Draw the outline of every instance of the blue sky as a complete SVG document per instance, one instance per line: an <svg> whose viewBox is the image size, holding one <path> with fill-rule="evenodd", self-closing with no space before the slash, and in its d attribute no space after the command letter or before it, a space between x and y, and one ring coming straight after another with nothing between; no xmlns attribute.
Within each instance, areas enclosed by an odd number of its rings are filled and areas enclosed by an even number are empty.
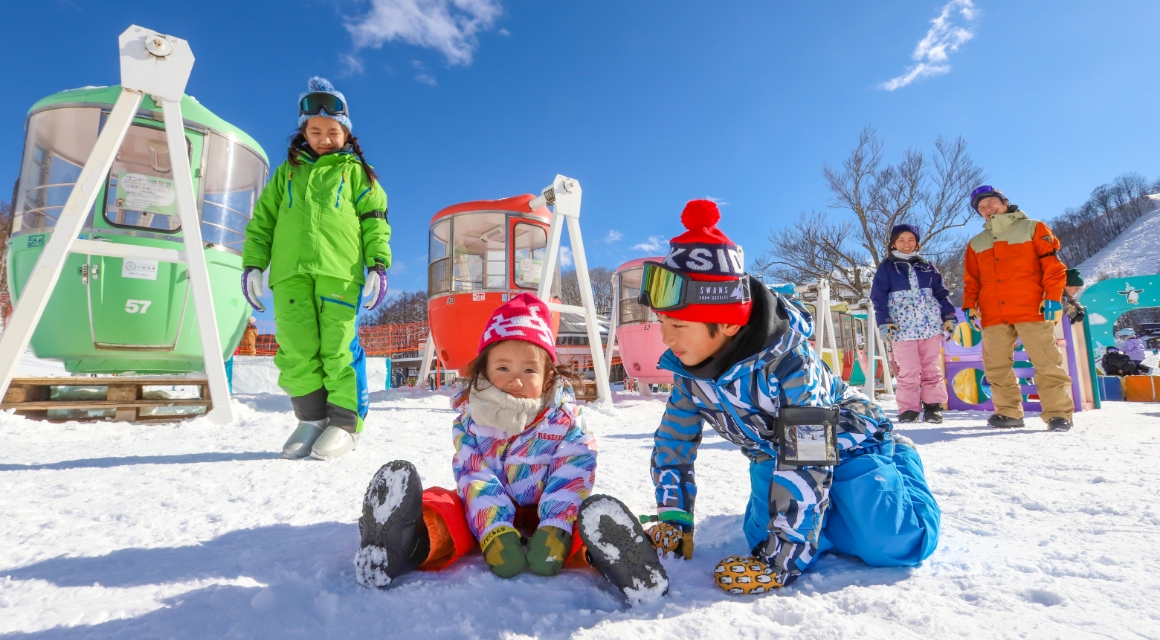
<svg viewBox="0 0 1160 640"><path fill-rule="evenodd" d="M681 232L678 216L685 200L709 196L724 202L722 228L752 256L766 251L769 233L828 201L821 165L841 162L866 124L876 126L893 161L909 146L929 151L936 136L963 136L990 179L1034 217L1051 218L1084 201L1092 188L1128 170L1152 180L1160 176L1160 88L1155 81L1155 28L1160 22L1160 3L1014 2L946 0L876 3L440 0L287 0L177 3L48 0L8 7L0 24L0 49L7 89L0 120L0 184L16 179L25 111L36 99L65 88L118 82L116 36L132 22L189 39L197 59L188 90L210 109L252 134L278 163L296 121L296 99L312 73L327 76L348 96L356 132L388 191L396 264L391 273L392 290L424 288L427 221L441 207L468 200L504 197L540 189L558 172L580 179L584 188L582 224L592 264L614 266Z"/></svg>

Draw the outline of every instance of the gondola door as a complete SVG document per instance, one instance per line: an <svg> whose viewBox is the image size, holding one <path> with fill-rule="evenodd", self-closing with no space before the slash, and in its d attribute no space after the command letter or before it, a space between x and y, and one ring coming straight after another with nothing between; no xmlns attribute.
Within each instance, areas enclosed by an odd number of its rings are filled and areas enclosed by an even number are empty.
<svg viewBox="0 0 1160 640"><path fill-rule="evenodd" d="M91 328L94 345L99 348L133 349L165 351L174 349L189 303L187 265L143 259L90 256L87 273ZM130 129L115 159L105 185L106 192L98 204L93 229L93 239L124 244L144 244L137 239L173 238L173 249L183 250L172 173L164 130L160 123L138 119ZM195 192L199 190L203 135L187 129L186 138L194 174Z"/></svg>
<svg viewBox="0 0 1160 640"><path fill-rule="evenodd" d="M526 290L535 294L542 279L548 236L548 226L540 222L517 216L509 216L509 236L512 240L511 245L511 289L516 290ZM558 283L560 279L558 273L552 282ZM553 287L554 291L558 289L558 284Z"/></svg>

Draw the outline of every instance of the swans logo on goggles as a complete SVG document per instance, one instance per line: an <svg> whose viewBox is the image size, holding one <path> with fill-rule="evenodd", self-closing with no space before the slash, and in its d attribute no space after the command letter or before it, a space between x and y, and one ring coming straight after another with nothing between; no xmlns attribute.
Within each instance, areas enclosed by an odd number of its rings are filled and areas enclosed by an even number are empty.
<svg viewBox="0 0 1160 640"><path fill-rule="evenodd" d="M740 277L744 275L744 256L742 248L736 245L704 244L695 243L671 246L670 251L663 261L666 266L688 273L711 275Z"/></svg>

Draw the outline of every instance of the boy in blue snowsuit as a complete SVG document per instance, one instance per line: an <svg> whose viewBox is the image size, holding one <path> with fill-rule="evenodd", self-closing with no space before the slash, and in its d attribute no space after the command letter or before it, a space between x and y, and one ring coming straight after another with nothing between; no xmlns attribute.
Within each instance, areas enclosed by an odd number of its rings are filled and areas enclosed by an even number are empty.
<svg viewBox="0 0 1160 640"><path fill-rule="evenodd" d="M811 566L822 552L833 550L858 557L871 566L915 566L930 555L937 546L940 510L926 483L921 460L909 438L891 435L893 426L877 405L833 374L807 341L814 334L812 316L796 303L773 293L743 272L742 251L715 226L720 215L714 202L701 200L689 202L681 217L688 231L672 240L665 262L646 266L640 301L658 311L667 350L659 365L675 374L673 390L655 437L651 468L655 488L659 523L649 531L656 547L692 558L696 484L693 469L704 421L749 457L750 496L742 525L752 557L729 556L716 567L716 584L733 593L758 593L786 585Z"/></svg>

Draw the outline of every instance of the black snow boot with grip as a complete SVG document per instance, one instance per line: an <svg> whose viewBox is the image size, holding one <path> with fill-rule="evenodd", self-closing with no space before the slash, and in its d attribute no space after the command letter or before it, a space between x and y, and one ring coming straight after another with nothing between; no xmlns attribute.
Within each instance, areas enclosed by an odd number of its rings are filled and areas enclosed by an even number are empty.
<svg viewBox="0 0 1160 640"><path fill-rule="evenodd" d="M383 589L388 587L394 579L419 567L426 559L430 550L430 540L422 512L422 485L418 472L411 463L404 461L393 461L382 466L371 480L364 497L362 514L359 520L360 548L355 558L356 578L359 583L367 587Z"/></svg>
<svg viewBox="0 0 1160 640"><path fill-rule="evenodd" d="M901 423L912 423L917 421L919 417L919 412L911 410L912 411L908 411L900 412L897 417L897 421Z"/></svg>
<svg viewBox="0 0 1160 640"><path fill-rule="evenodd" d="M581 504L578 517L579 533L588 550L590 564L616 586L632 604L647 603L655 600L668 592L668 578L649 537L631 511L620 501L607 495L591 495Z"/></svg>
<svg viewBox="0 0 1160 640"><path fill-rule="evenodd" d="M941 403L923 403L923 422L928 423L933 423L937 424L943 422L942 409Z"/></svg>

